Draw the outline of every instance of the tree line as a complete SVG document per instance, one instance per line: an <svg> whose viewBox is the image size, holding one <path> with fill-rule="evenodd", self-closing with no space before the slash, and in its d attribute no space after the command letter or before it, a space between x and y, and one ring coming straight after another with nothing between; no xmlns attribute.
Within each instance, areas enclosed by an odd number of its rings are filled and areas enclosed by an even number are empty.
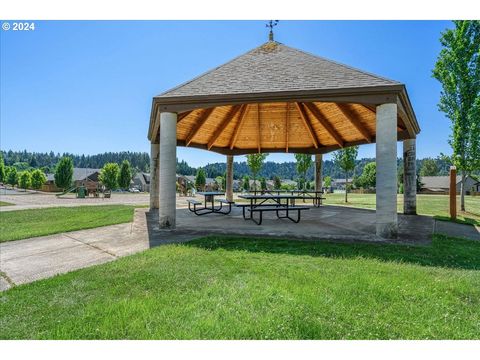
<svg viewBox="0 0 480 360"><path fill-rule="evenodd" d="M60 154L52 151L43 153L39 152L30 152L26 150L20 151L3 151L2 149L1 153L6 166L14 166L19 171L35 168L40 168L46 173L53 173L55 167L62 157L68 157L72 159L74 167L83 168L101 168L107 163L116 163L120 164L123 160L128 160L132 167L137 170L145 172L149 170L150 158L148 153L144 152L132 152L128 151L120 152L109 152L93 155L76 154L66 153Z"/></svg>

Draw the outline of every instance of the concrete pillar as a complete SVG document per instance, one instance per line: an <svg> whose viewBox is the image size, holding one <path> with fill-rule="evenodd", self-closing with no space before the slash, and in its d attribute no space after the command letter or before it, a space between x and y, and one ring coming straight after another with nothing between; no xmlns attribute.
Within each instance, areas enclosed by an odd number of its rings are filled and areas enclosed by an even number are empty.
<svg viewBox="0 0 480 360"><path fill-rule="evenodd" d="M226 199L229 201L233 201L233 155L227 155L226 168Z"/></svg>
<svg viewBox="0 0 480 360"><path fill-rule="evenodd" d="M321 154L315 154L315 190L317 191L321 191L322 189L322 167L323 155Z"/></svg>
<svg viewBox="0 0 480 360"><path fill-rule="evenodd" d="M397 104L380 104L376 109L376 233L379 237L391 239L396 238L398 233L397 204Z"/></svg>
<svg viewBox="0 0 480 360"><path fill-rule="evenodd" d="M159 156L160 144L151 142L150 166L150 210L157 210L159 207Z"/></svg>
<svg viewBox="0 0 480 360"><path fill-rule="evenodd" d="M403 177L404 185L404 214L411 215L416 215L416 193L417 189L416 184L416 139L408 139L403 141L403 153L404 173Z"/></svg>
<svg viewBox="0 0 480 360"><path fill-rule="evenodd" d="M160 116L160 175L159 198L159 227L162 229L174 229L176 224L176 149L177 141L176 137L177 113L162 112Z"/></svg>

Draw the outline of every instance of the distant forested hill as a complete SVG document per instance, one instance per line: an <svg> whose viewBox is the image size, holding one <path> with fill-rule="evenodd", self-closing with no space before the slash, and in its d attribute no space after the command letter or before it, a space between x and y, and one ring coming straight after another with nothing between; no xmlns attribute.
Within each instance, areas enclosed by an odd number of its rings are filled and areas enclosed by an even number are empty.
<svg viewBox="0 0 480 360"><path fill-rule="evenodd" d="M1 151L6 165L14 165L20 168L44 168L48 171L52 171L56 164L62 156L68 156L72 158L75 167L100 168L106 163L111 162L121 163L125 159L129 161L133 167L141 171L148 171L150 159L148 154L145 152L111 152L94 155L77 155L68 153L56 154L52 151L48 153L29 152L25 150L20 152L15 152L11 151Z"/></svg>

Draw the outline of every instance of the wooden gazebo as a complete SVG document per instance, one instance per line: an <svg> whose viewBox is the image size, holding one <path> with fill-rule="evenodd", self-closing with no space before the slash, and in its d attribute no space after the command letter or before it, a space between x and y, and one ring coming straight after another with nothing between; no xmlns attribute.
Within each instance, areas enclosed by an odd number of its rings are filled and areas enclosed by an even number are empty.
<svg viewBox="0 0 480 360"><path fill-rule="evenodd" d="M397 229L396 204L396 141L403 140L406 154L405 161L406 213L415 213L415 138L420 130L404 85L400 83L288 47L275 41L270 41L192 80L153 98L148 137L152 144L152 173L151 208L160 208L160 227L175 227L175 200L168 192L174 189L175 146L195 147L227 155L227 163L230 174L234 155L262 152L282 152L322 154L345 147L377 142L377 235L384 237L395 237ZM152 183L161 183L160 188Z"/></svg>

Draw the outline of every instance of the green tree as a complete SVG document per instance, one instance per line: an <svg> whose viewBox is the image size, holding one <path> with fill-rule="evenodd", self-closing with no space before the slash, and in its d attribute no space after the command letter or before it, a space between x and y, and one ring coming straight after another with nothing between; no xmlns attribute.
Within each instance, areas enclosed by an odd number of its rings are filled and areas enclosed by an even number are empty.
<svg viewBox="0 0 480 360"><path fill-rule="evenodd" d="M0 153L0 183L2 183L6 182L6 177L4 161L3 157Z"/></svg>
<svg viewBox="0 0 480 360"><path fill-rule="evenodd" d="M199 168L197 171L195 178L195 186L198 191L202 191L205 189L206 181L206 176L205 171L203 168Z"/></svg>
<svg viewBox="0 0 480 360"><path fill-rule="evenodd" d="M332 178L330 176L326 176L326 178L325 176L323 180L324 186L325 188L329 189L331 186Z"/></svg>
<svg viewBox="0 0 480 360"><path fill-rule="evenodd" d="M8 166L7 169L6 174L7 180L6 182L13 187L18 184L18 173L16 168L12 166Z"/></svg>
<svg viewBox="0 0 480 360"><path fill-rule="evenodd" d="M251 154L247 155L247 164L252 174L254 182L253 181L254 187L255 192L256 190L256 179L257 175L260 171L268 154L262 153L258 153L256 154Z"/></svg>
<svg viewBox="0 0 480 360"><path fill-rule="evenodd" d="M438 176L439 174L439 170L437 164L435 160L431 158L425 158L422 162L421 168L419 174L420 172L420 176Z"/></svg>
<svg viewBox="0 0 480 360"><path fill-rule="evenodd" d="M132 170L130 163L128 160L123 160L122 165L121 163L119 174L118 172L118 177L117 181L120 188L124 190L128 190L129 189L132 178L133 177Z"/></svg>
<svg viewBox="0 0 480 360"><path fill-rule="evenodd" d="M220 190L225 190L226 186L225 176L217 176L215 179L215 181L217 185Z"/></svg>
<svg viewBox="0 0 480 360"><path fill-rule="evenodd" d="M309 169L312 165L313 164L312 157L311 155L307 154L295 154L296 164L296 168L301 178L301 182L298 182L301 184L301 188L303 189L305 188L306 178L306 174Z"/></svg>
<svg viewBox="0 0 480 360"><path fill-rule="evenodd" d="M117 163L106 163L103 167L100 172L99 179L102 184L109 190L115 190L118 186L119 167Z"/></svg>
<svg viewBox="0 0 480 360"><path fill-rule="evenodd" d="M19 182L19 187L24 189L26 192L26 189L30 187L31 183L31 177L30 172L26 171L24 171L19 174L19 179L18 184Z"/></svg>
<svg viewBox="0 0 480 360"><path fill-rule="evenodd" d="M31 172L31 186L32 188L37 190L41 188L41 187L47 180L47 178L43 171L39 170L41 169L36 169Z"/></svg>
<svg viewBox="0 0 480 360"><path fill-rule="evenodd" d="M358 154L358 146L352 146L338 150L333 153L333 157L336 165L340 167L344 171L345 175L346 182L345 187L345 202L348 202L348 196L347 198L348 190L348 176L350 172L354 170L355 166L355 161Z"/></svg>
<svg viewBox="0 0 480 360"><path fill-rule="evenodd" d="M62 157L59 161L56 167L54 175L55 185L59 188L66 190L71 186L73 178L73 162L72 158L68 157Z"/></svg>
<svg viewBox="0 0 480 360"><path fill-rule="evenodd" d="M357 184L361 187L366 188L374 188L376 185L376 163L374 162L370 162L365 165L362 174L357 180Z"/></svg>
<svg viewBox="0 0 480 360"><path fill-rule="evenodd" d="M274 185L274 189L280 189L281 187L281 180L279 176L275 175L273 179Z"/></svg>
<svg viewBox="0 0 480 360"><path fill-rule="evenodd" d="M261 189L262 191L267 190L267 183L265 177L261 177L260 179L260 183Z"/></svg>
<svg viewBox="0 0 480 360"><path fill-rule="evenodd" d="M476 20L454 21L454 28L445 30L441 35L440 40L442 47L433 71L433 76L442 84L442 90L438 107L452 121L452 132L449 142L452 147L454 164L461 173L461 210L465 212L465 181L467 174L480 167L480 49L480 21Z"/></svg>
<svg viewBox="0 0 480 360"><path fill-rule="evenodd" d="M242 180L242 186L245 191L250 191L250 177L247 175L245 175Z"/></svg>

